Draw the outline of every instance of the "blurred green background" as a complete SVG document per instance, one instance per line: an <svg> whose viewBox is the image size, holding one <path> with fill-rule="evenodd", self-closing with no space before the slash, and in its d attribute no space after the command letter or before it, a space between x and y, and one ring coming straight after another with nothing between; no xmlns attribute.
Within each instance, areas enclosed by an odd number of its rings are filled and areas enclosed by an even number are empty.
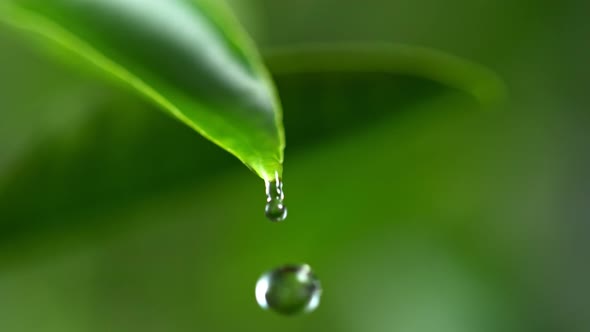
<svg viewBox="0 0 590 332"><path fill-rule="evenodd" d="M276 74L275 78L284 106L287 144L284 180L289 217L283 224L270 224L264 217L264 184L230 155L135 96L47 58L5 27L0 30L0 332L43 331L402 331L406 332L455 331L590 331L590 226L590 120L587 90L590 85L588 1L388 0L345 1L339 0L233 0L229 2L264 53L276 48L304 43L385 41L431 47L478 62L494 70L506 83L509 94L507 102L486 108L464 93L421 78L375 73ZM321 279L324 290L321 307L310 315L286 318L259 309L254 298L254 284L262 272L284 263L309 263Z"/></svg>

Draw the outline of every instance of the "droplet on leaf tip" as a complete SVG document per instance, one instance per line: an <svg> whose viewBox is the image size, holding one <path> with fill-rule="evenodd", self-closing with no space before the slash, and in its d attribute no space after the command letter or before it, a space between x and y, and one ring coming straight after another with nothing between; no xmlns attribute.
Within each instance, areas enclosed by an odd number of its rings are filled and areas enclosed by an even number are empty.
<svg viewBox="0 0 590 332"><path fill-rule="evenodd" d="M278 177L273 181L266 181L266 190L267 202L265 208L265 214L268 219L273 222L280 222L285 220L287 216L287 209L284 203L284 199L283 184L280 178Z"/></svg>

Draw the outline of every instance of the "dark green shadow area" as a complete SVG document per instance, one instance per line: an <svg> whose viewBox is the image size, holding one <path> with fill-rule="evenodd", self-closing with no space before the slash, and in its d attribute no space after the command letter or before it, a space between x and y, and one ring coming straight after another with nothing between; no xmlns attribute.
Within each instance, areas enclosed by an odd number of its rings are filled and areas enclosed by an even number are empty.
<svg viewBox="0 0 590 332"><path fill-rule="evenodd" d="M1 175L0 200L0 247L4 254L19 253L63 241L68 238L84 244L84 238L120 231L132 225L111 224L112 216L128 211L140 203L213 182L229 168L243 167L234 158L183 125L148 105L133 99L111 94L91 110L83 110L93 114L81 125L43 140ZM356 132L361 132L382 119L404 111L409 105L452 91L439 84L422 79L377 73L307 73L283 75L275 77L286 110L285 125L289 134L288 153L303 150L326 141ZM261 214L264 203L261 197Z"/></svg>

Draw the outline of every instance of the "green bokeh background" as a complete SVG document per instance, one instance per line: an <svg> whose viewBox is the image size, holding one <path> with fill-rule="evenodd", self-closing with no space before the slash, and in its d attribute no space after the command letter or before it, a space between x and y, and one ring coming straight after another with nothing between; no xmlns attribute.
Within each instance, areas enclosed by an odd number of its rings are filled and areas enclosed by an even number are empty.
<svg viewBox="0 0 590 332"><path fill-rule="evenodd" d="M484 64L505 80L509 95L507 102L484 108L467 95L424 79L381 74L294 74L275 77L284 104L287 141L284 186L290 216L285 223L272 224L264 219L264 189L262 181L228 154L133 95L46 57L6 29L0 29L0 332L128 331L402 331L406 332L539 331L589 331L590 227L590 118L587 92L590 78L587 14L590 10L586 1L384 0L349 1L335 0L232 0L233 7L262 50L311 42L358 41L388 41L436 48ZM280 264L308 262L323 282L322 304L313 314L286 318L258 309L254 297L254 283L263 272Z"/></svg>

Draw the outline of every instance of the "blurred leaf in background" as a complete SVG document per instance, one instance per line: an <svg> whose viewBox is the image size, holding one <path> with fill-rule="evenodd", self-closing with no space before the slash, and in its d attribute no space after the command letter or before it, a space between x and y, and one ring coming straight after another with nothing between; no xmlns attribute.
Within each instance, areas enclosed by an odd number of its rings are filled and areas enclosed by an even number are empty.
<svg viewBox="0 0 590 332"><path fill-rule="evenodd" d="M306 1L236 0L230 1L266 55L303 44L342 42L391 42L435 48L488 66L506 81L510 101L485 107L465 91L421 76L383 72L317 71L274 73L284 109L289 142L285 178L290 217L283 225L268 224L260 210L264 196L257 179L222 151L137 98L47 61L5 30L0 48L1 183L15 190L0 200L2 223L10 216L11 228L2 229L0 323L1 331L328 331L588 331L588 293L589 147L588 85L587 4L582 1L551 2L513 1L382 1L347 2L327 0ZM284 263L310 263L322 281L324 294L320 308L310 315L287 319L258 309L254 297L254 283L262 272ZM31 228L12 221L17 216L37 216L38 224Z"/></svg>

